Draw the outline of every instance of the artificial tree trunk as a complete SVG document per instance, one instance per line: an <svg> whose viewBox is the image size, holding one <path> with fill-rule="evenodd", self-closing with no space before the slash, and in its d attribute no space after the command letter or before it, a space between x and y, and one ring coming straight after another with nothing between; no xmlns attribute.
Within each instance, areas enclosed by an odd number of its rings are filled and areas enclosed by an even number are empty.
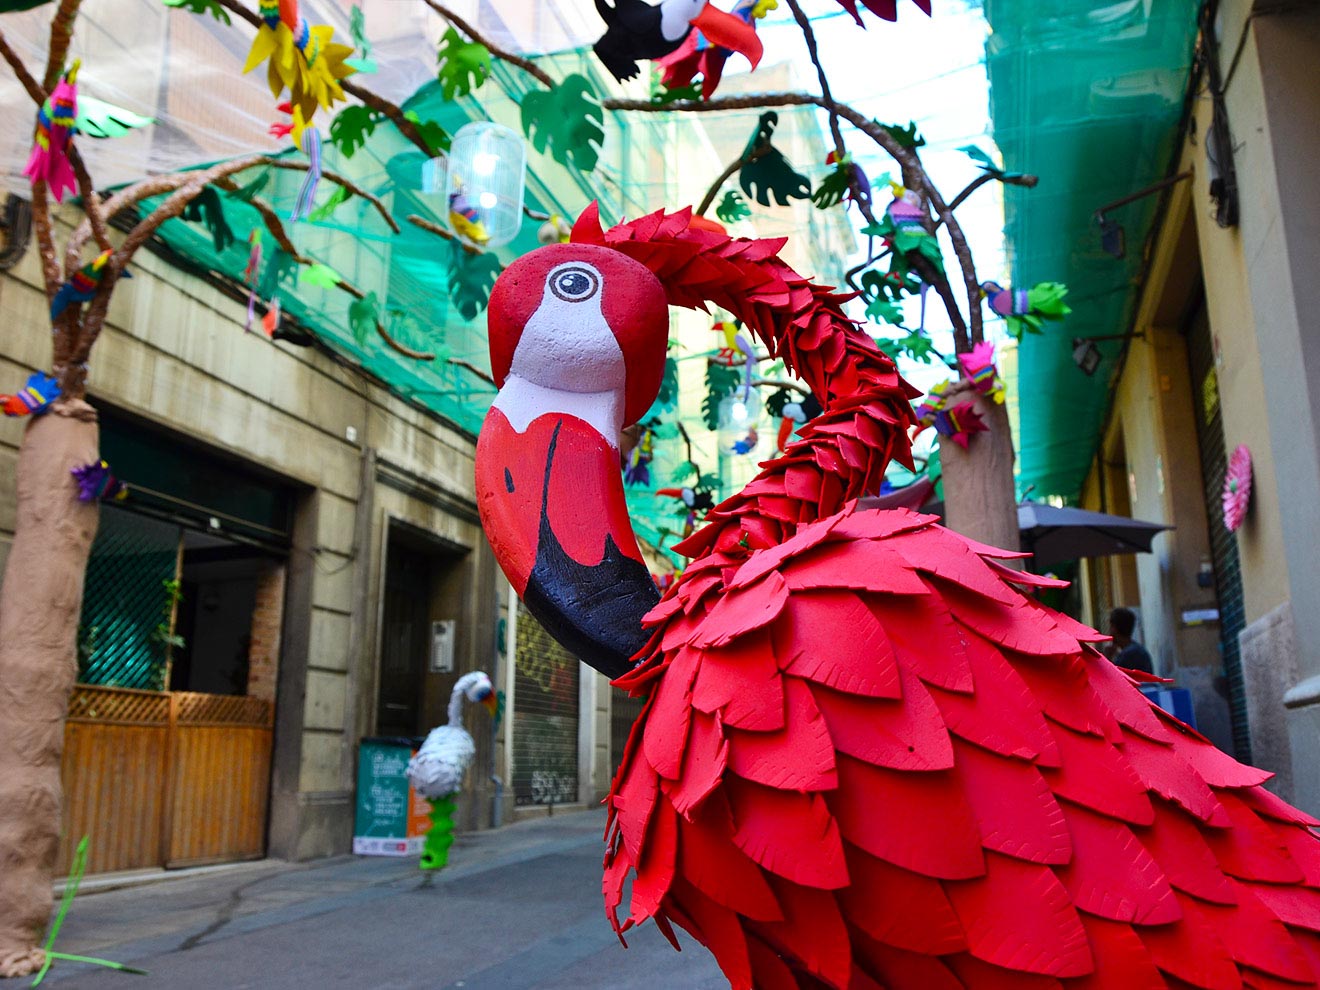
<svg viewBox="0 0 1320 990"><path fill-rule="evenodd" d="M946 524L955 531L985 544L1016 551L1020 544L1013 468L1014 456L1011 428L1006 406L974 391L964 380L951 387L949 406L971 400L988 430L971 435L966 450L948 438L940 438L940 453Z"/></svg>
<svg viewBox="0 0 1320 990"><path fill-rule="evenodd" d="M59 844L62 811L61 760L68 701L76 679L76 642L86 566L98 521L98 504L79 502L72 470L99 457L96 413L82 398L58 399L49 410L29 421L20 449L16 471L17 505L15 533L0 591L0 977L20 976L37 970L44 960L39 946L51 912L53 871Z"/></svg>

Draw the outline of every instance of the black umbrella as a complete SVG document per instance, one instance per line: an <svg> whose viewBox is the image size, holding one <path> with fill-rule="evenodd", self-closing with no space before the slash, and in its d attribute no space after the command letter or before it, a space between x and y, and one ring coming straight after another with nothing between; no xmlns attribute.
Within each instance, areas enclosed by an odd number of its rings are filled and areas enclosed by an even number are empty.
<svg viewBox="0 0 1320 990"><path fill-rule="evenodd" d="M1172 528L1166 525L1068 507L1057 507L1035 502L1023 502L1018 505L1019 527L1023 550L1033 553L1035 567L1042 568L1058 562L1090 557L1150 552L1153 538L1160 532Z"/></svg>

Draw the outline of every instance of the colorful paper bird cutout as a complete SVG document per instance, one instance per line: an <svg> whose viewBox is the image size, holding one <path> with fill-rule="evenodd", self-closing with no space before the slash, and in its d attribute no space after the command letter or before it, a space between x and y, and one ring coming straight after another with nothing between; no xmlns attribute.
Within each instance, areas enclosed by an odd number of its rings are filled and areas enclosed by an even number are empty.
<svg viewBox="0 0 1320 990"><path fill-rule="evenodd" d="M701 97L709 100L717 90L726 61L734 52L731 48L713 44L698 30L692 30L676 51L655 60L663 68L662 83L671 91L691 86L697 74L702 77ZM756 22L778 7L778 0L739 0L729 13L745 23L755 33Z"/></svg>
<svg viewBox="0 0 1320 990"><path fill-rule="evenodd" d="M114 500L121 501L128 496L128 487L116 478L106 460L102 459L95 462L71 469L78 487L77 499L85 503L101 500Z"/></svg>
<svg viewBox="0 0 1320 990"><path fill-rule="evenodd" d="M970 436L975 433L984 432L988 429L971 402L963 402L951 407L947 407L936 413L933 424L936 432L943 436L948 437L964 449L968 449Z"/></svg>
<svg viewBox="0 0 1320 990"><path fill-rule="evenodd" d="M994 343L987 341L982 341L973 346L970 352L958 354L958 362L964 376L972 382L977 392L990 396L996 403L1001 404L1005 401L1005 385L999 376L994 356Z"/></svg>
<svg viewBox="0 0 1320 990"><path fill-rule="evenodd" d="M629 454L624 476L625 483L629 485L649 486L651 482L650 465L653 458L655 434L653 428L648 425L643 427L637 443Z"/></svg>
<svg viewBox="0 0 1320 990"><path fill-rule="evenodd" d="M554 214L538 228L538 242L543 245L558 243L567 243L571 236L571 226L561 215Z"/></svg>
<svg viewBox="0 0 1320 990"><path fill-rule="evenodd" d="M352 48L332 41L333 29L326 25L310 25L299 12L297 0L259 0L258 6L262 21L243 68L245 74L264 62L268 64L268 82L272 95L277 97L287 89L293 106L303 122L310 123L318 106L330 109L334 102L345 98L339 83L357 70L344 62L353 52Z"/></svg>
<svg viewBox="0 0 1320 990"><path fill-rule="evenodd" d="M937 415L945 406L948 401L946 393L952 384L949 379L932 388L915 410L915 415L918 423L923 427L933 426Z"/></svg>
<svg viewBox="0 0 1320 990"><path fill-rule="evenodd" d="M0 409L7 417L15 417L40 414L45 412L49 406L60 394L60 388L56 379L41 372L34 372L29 377L24 387L12 395L0 395Z"/></svg>
<svg viewBox="0 0 1320 990"><path fill-rule="evenodd" d="M136 129L140 129L155 123L154 119L82 94L77 100L76 133L95 139L110 139L126 136Z"/></svg>
<svg viewBox="0 0 1320 990"><path fill-rule="evenodd" d="M57 202L62 202L65 194L76 190L75 175L67 154L69 142L72 138L78 115L78 101L76 80L80 65L77 60L65 71L49 96L38 110L33 146L23 174L32 182L44 182Z"/></svg>
<svg viewBox="0 0 1320 990"><path fill-rule="evenodd" d="M479 246L488 243L490 236L484 223L481 211L464 193L462 186L455 181L456 188L448 196L449 213L448 217L450 226L459 236Z"/></svg>
<svg viewBox="0 0 1320 990"><path fill-rule="evenodd" d="M262 255L262 233L260 229L253 227L249 233L248 242L250 247L248 260L242 277L249 288L245 326L245 332L250 330L254 319L257 296L257 287L261 277Z"/></svg>
<svg viewBox="0 0 1320 990"><path fill-rule="evenodd" d="M79 306L92 299L106 272L106 267L113 252L107 249L77 271L72 278L61 286L51 304L50 317L52 321L58 319L69 306ZM121 277L129 277L129 272L124 272Z"/></svg>
<svg viewBox="0 0 1320 990"><path fill-rule="evenodd" d="M822 407L814 395L808 395L799 401L787 402L782 406L782 416L777 439L777 449L783 452L796 429L822 413Z"/></svg>
<svg viewBox="0 0 1320 990"><path fill-rule="evenodd" d="M607 27L606 32L593 46L595 53L609 72L619 81L634 78L639 72L637 61L663 58L679 49L694 31L700 31L707 43L743 54L755 69L762 55L762 46L749 17L745 18L723 12L703 0L663 0L654 7L641 0L618 0L611 6L607 0L596 0L596 8Z"/></svg>
<svg viewBox="0 0 1320 990"><path fill-rule="evenodd" d="M1062 283L1052 282L1039 283L1029 290L1013 290L1004 288L994 281L987 281L981 285L982 294L993 312L1004 318L1007 331L1018 340L1027 332L1040 333L1045 320L1059 321L1072 311L1064 300L1068 290Z"/></svg>

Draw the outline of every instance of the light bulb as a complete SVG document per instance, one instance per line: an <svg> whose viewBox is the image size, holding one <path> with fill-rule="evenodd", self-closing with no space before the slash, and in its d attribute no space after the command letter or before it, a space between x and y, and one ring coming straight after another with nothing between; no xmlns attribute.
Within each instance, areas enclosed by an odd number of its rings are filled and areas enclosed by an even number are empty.
<svg viewBox="0 0 1320 990"><path fill-rule="evenodd" d="M473 156L473 168L475 173L479 176L489 176L494 173L499 161L498 156L489 152L479 152Z"/></svg>
<svg viewBox="0 0 1320 990"><path fill-rule="evenodd" d="M498 202L497 196L492 192L487 191L480 194L479 199L479 205L484 209L490 210L495 208Z"/></svg>
<svg viewBox="0 0 1320 990"><path fill-rule="evenodd" d="M748 412L747 407L744 402L738 401L733 404L730 411L732 419L737 423L742 423L746 421L748 417Z"/></svg>

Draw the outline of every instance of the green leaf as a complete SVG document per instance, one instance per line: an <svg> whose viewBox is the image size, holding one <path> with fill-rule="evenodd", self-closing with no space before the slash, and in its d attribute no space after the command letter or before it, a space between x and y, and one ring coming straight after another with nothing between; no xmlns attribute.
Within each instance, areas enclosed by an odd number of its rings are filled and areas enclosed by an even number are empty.
<svg viewBox="0 0 1320 990"><path fill-rule="evenodd" d="M451 301L466 320L473 320L486 307L496 279L503 269L496 255L489 253L472 254L453 242L449 271L449 293Z"/></svg>
<svg viewBox="0 0 1320 990"><path fill-rule="evenodd" d="M411 121L417 129L422 139L434 153L443 153L449 150L451 143L451 138L447 131L439 124L429 120L424 120L414 111L405 111L404 118Z"/></svg>
<svg viewBox="0 0 1320 990"><path fill-rule="evenodd" d="M322 263L315 263L309 266L303 267L299 276L299 281L311 285L326 288L334 288L341 280L339 274L331 267Z"/></svg>
<svg viewBox="0 0 1320 990"><path fill-rule="evenodd" d="M747 147L747 152L760 151L758 156L746 162L739 173L739 184L744 194L754 199L762 206L769 206L771 194L778 206L786 206L791 199L808 199L811 195L810 181L795 170L779 150L770 141L779 116L772 110L761 115L758 125Z"/></svg>
<svg viewBox="0 0 1320 990"><path fill-rule="evenodd" d="M933 349L933 341L923 333L913 331L899 342L913 359L929 363L934 361L937 357Z"/></svg>
<svg viewBox="0 0 1320 990"><path fill-rule="evenodd" d="M740 194L733 190L728 190L716 208L716 214L718 219L726 223L733 223L749 217L751 213L750 208Z"/></svg>
<svg viewBox="0 0 1320 990"><path fill-rule="evenodd" d="M384 115L359 104L350 104L338 113L331 122L329 138L332 144L347 158L351 158L356 151L363 147L381 121L385 120Z"/></svg>
<svg viewBox="0 0 1320 990"><path fill-rule="evenodd" d="M362 73L374 73L377 68L376 63L371 58L372 45L366 36L365 29L365 18L361 8L358 4L353 4L350 11L349 29L354 46L358 53L357 57L345 60L346 64Z"/></svg>
<svg viewBox="0 0 1320 990"><path fill-rule="evenodd" d="M333 189L331 196L311 213L309 219L313 222L321 222L329 219L335 210L341 205L349 200L353 195L346 187L336 184Z"/></svg>
<svg viewBox="0 0 1320 990"><path fill-rule="evenodd" d="M895 124L883 124L876 120L879 126L903 147L909 149L915 149L926 145L925 139L918 134L918 125L913 121L905 128Z"/></svg>
<svg viewBox="0 0 1320 990"><path fill-rule="evenodd" d="M654 404L662 409L670 409L676 404L679 390L677 361L671 357L666 359L660 389Z"/></svg>
<svg viewBox="0 0 1320 990"><path fill-rule="evenodd" d="M521 102L521 125L536 151L543 153L548 149L554 160L564 165L572 164L584 172L591 172L596 166L604 137L603 112L591 84L582 75L570 74L552 90L536 90L528 93Z"/></svg>
<svg viewBox="0 0 1320 990"><path fill-rule="evenodd" d="M263 191L271 179L272 170L268 168L263 168L249 181L234 191L230 196L244 202L249 202Z"/></svg>
<svg viewBox="0 0 1320 990"><path fill-rule="evenodd" d="M180 217L186 221L202 223L211 235L215 252L222 253L235 242L235 236L227 221L221 197L213 187L206 186L185 207Z"/></svg>
<svg viewBox="0 0 1320 990"><path fill-rule="evenodd" d="M671 87L654 78L650 99L653 104L660 105L666 105L678 101L698 101L702 99L701 83L691 83L685 86Z"/></svg>
<svg viewBox="0 0 1320 990"><path fill-rule="evenodd" d="M80 134L99 139L120 137L130 133L134 129L145 127L154 123L154 118L140 115L132 111L86 96L80 95L77 102L77 112L76 127Z"/></svg>
<svg viewBox="0 0 1320 990"><path fill-rule="evenodd" d="M227 25L231 24L231 20L228 14L216 0L163 0L164 4L169 7L186 9L195 14L210 14L217 20ZM37 4L28 4L29 7ZM22 7L17 9L27 9Z"/></svg>
<svg viewBox="0 0 1320 990"><path fill-rule="evenodd" d="M442 44L437 54L438 64L437 78L441 84L443 100L450 101L457 96L466 96L482 85L489 75L491 68L491 54L484 44L465 41L451 26L442 37Z"/></svg>
<svg viewBox="0 0 1320 990"><path fill-rule="evenodd" d="M813 203L820 209L828 209L841 203L850 190L850 182L852 167L851 161L846 155L843 160L836 162L831 171L822 178L812 196Z"/></svg>
<svg viewBox="0 0 1320 990"><path fill-rule="evenodd" d="M367 293L363 298L354 300L349 307L348 313L350 325L355 340L359 346L365 346L371 335L376 332L377 327L379 303L376 293L372 291Z"/></svg>
<svg viewBox="0 0 1320 990"><path fill-rule="evenodd" d="M269 299L275 295L283 283L296 280L296 276L300 266L295 257L275 246L269 253L256 292L263 298Z"/></svg>
<svg viewBox="0 0 1320 990"><path fill-rule="evenodd" d="M740 370L708 362L705 375L707 393L703 398L701 407L704 422L709 430L718 430L718 409L720 402L736 388L741 378Z"/></svg>
<svg viewBox="0 0 1320 990"><path fill-rule="evenodd" d="M671 473L670 480L681 485L689 479L694 479L699 477L699 467L694 462L688 461L684 461Z"/></svg>

